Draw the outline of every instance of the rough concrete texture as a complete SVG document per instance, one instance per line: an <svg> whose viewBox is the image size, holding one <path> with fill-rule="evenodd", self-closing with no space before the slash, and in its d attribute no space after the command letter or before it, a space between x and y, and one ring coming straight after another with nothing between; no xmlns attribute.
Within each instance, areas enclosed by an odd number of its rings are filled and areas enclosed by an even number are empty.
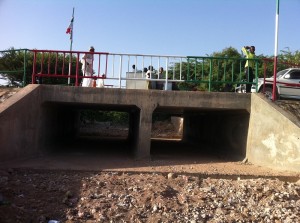
<svg viewBox="0 0 300 223"><path fill-rule="evenodd" d="M26 153L33 154L44 149L50 142L69 135L75 131L76 125L73 125L76 119L76 111L83 108L106 109L110 110L119 109L129 113L131 118L130 131L130 140L134 151L135 157L139 159L150 157L151 135L152 115L154 110L160 111L165 109L174 112L184 114L186 110L241 110L250 111L250 95L243 94L196 92L181 92L171 91L110 89L96 88L89 88L43 85L29 85L17 94L13 95L11 99L1 104L2 112L1 116L4 124L1 127L1 140L0 145L1 149L2 159L8 158L12 156L21 156Z"/></svg>
<svg viewBox="0 0 300 223"><path fill-rule="evenodd" d="M259 165L270 167L274 169L297 171L300 172L300 126L296 119L286 112L266 99L262 95L256 94L252 94L251 99L251 110L248 135L247 144L247 157L250 162Z"/></svg>
<svg viewBox="0 0 300 223"><path fill-rule="evenodd" d="M129 135L136 159L146 158L150 156L152 115L154 111L170 111L183 114L185 121L183 132L186 139L197 138L207 142L211 142L210 146L218 145L227 147L236 153L237 148L242 155L245 151L250 162L259 165L283 170L300 171L300 157L299 124L288 119L288 114L263 98L255 94L216 93L202 92L188 92L140 90L106 89L39 85L29 85L0 105L0 154L1 160L12 158L36 155L44 149L47 143L58 139L58 135L62 136L72 134L76 125L71 125L76 119L76 112L83 107L90 108L114 110L116 108L129 113L131 118Z"/></svg>
<svg viewBox="0 0 300 223"><path fill-rule="evenodd" d="M0 104L0 146L1 150L0 156L2 160L16 157L29 156L35 154L37 154L38 150L39 138L40 140L39 130L40 126L39 125L40 106L39 87L36 85L30 85L12 96L10 99Z"/></svg>

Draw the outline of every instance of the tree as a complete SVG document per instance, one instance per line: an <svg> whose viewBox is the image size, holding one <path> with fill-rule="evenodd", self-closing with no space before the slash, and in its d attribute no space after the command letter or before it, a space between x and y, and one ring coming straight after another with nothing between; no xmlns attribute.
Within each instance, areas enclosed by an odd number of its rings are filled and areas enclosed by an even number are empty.
<svg viewBox="0 0 300 223"><path fill-rule="evenodd" d="M3 77L8 78L9 82L10 80L10 85L15 86L19 86L21 82L22 83L27 81L29 81L25 78L28 77L30 72L29 67L30 65L32 68L32 63L31 63L27 60L28 54L30 54L27 49L19 50L15 50L14 48L10 48L9 50L3 51L0 52L0 73Z"/></svg>

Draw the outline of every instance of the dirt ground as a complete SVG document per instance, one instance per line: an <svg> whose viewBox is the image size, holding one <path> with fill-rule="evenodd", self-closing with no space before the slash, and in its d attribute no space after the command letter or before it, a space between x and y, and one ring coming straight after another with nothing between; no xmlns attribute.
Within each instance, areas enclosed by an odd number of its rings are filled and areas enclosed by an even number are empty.
<svg viewBox="0 0 300 223"><path fill-rule="evenodd" d="M31 159L0 163L0 223L35 222L47 223L51 220L71 223L86 222L192 222L300 222L300 173L278 171L253 165L223 154L195 154L188 151L176 152L174 156L167 149L159 153L153 153L151 159L136 161L125 151L117 149L122 147L122 141L117 141L114 137L119 137L124 129L117 130L111 126L103 130L107 132L110 128L113 137L108 140L109 144L115 143L115 147L110 151L76 150L83 147L78 143L84 143L84 140L70 145L70 151L66 150ZM153 140L153 148L166 148L175 143L179 136L170 123L159 122L154 124L152 133L154 138L169 137L168 141ZM0 99L7 98L11 92L1 93ZM94 145L99 143L96 139Z"/></svg>

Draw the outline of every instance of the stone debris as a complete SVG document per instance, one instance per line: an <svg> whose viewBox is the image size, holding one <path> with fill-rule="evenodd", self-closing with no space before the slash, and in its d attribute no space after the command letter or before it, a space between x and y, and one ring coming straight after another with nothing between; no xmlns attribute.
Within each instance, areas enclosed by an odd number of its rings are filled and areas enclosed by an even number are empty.
<svg viewBox="0 0 300 223"><path fill-rule="evenodd" d="M61 171L39 170L22 170L16 169L8 172L4 170L0 171L0 185L1 201L10 201L6 203L2 202L0 208L1 222L47 222L52 219L62 222L74 223L83 222L222 222L300 222L300 187L299 182L287 182L276 179L259 178L255 179L244 179L240 178L230 179L218 179L193 175L172 173L141 173L107 172Z"/></svg>

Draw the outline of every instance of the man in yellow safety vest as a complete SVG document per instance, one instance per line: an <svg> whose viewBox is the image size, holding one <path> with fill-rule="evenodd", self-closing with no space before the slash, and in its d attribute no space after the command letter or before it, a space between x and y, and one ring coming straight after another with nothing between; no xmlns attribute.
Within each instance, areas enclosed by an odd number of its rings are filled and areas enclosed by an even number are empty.
<svg viewBox="0 0 300 223"><path fill-rule="evenodd" d="M254 75L253 74L254 67L255 63L254 60L250 60L246 60L245 69L245 73L247 81L248 82L253 82ZM254 59L255 57L255 46L250 46L252 47L246 46L245 45L242 49L242 51L246 57L248 59ZM246 92L249 93L251 92L251 88L252 84L247 84L246 87Z"/></svg>

